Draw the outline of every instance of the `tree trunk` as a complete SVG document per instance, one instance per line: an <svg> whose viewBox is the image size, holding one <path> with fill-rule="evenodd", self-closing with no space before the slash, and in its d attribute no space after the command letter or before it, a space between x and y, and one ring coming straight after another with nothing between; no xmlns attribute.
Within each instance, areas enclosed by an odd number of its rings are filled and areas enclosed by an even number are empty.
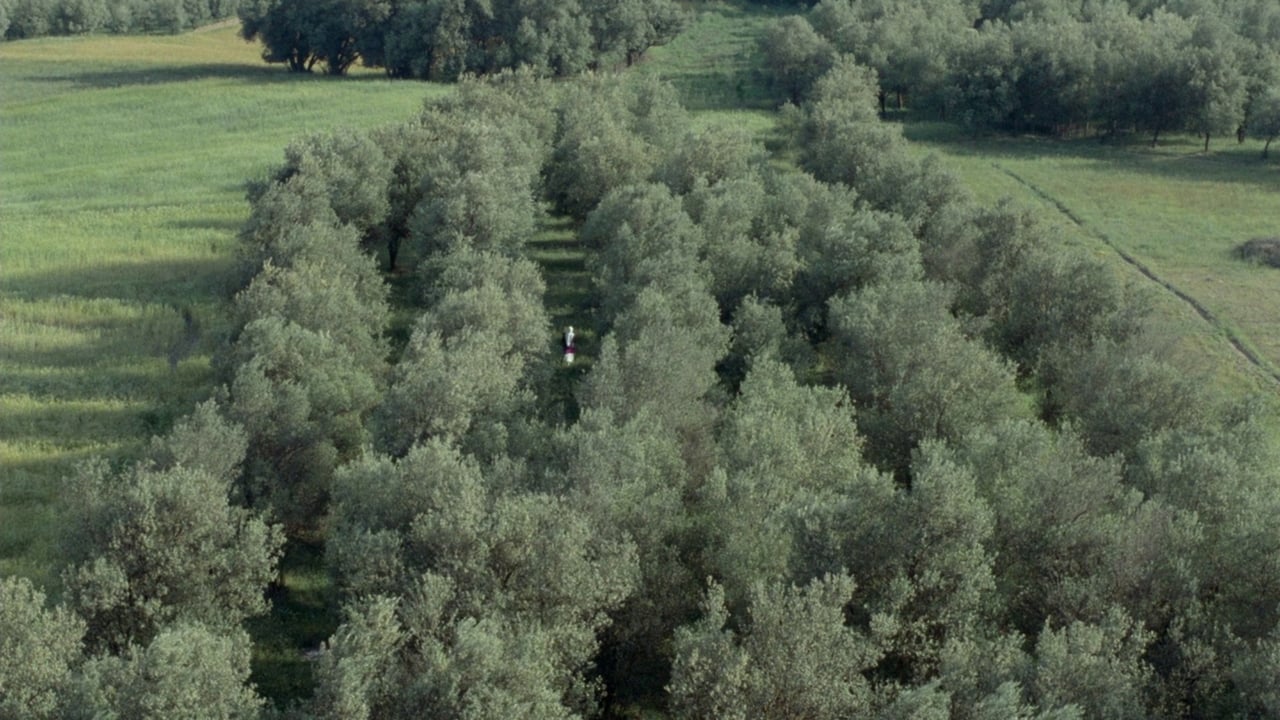
<svg viewBox="0 0 1280 720"><path fill-rule="evenodd" d="M1265 160L1268 158L1269 145L1270 145L1275 136L1273 136L1268 138L1264 144L1264 149L1262 155L1262 159Z"/></svg>
<svg viewBox="0 0 1280 720"><path fill-rule="evenodd" d="M1210 137L1210 133L1205 132L1205 137L1204 148L1203 153L1207 153L1209 149Z"/></svg>
<svg viewBox="0 0 1280 720"><path fill-rule="evenodd" d="M398 237L393 233L388 239L387 243L388 257L388 272L395 272L397 268L397 259L400 241Z"/></svg>
<svg viewBox="0 0 1280 720"><path fill-rule="evenodd" d="M1161 128L1157 127L1154 132L1152 141L1150 146L1153 148L1157 147L1158 139L1160 133L1160 129Z"/></svg>

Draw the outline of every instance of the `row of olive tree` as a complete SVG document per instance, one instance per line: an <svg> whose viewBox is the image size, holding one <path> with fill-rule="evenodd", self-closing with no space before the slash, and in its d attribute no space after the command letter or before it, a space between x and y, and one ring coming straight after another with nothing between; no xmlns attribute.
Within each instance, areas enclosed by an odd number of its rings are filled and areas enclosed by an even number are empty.
<svg viewBox="0 0 1280 720"><path fill-rule="evenodd" d="M392 213L364 232L367 243L402 242L400 258L422 259L420 312L368 427L376 449L334 473L330 557L347 618L321 663L312 716L414 717L424 706L459 715L593 716L617 700L663 705L681 717L1142 716L1263 711L1275 703L1267 694L1276 621L1271 574L1251 575L1280 545L1273 514L1231 515L1236 502L1274 506L1274 462L1247 411L1222 416L1171 368L1136 350L1141 300L1098 263L1068 252L1025 210L977 207L935 163L914 161L897 132L876 120L877 87L868 70L843 62L817 82L810 102L786 118L804 174L769 167L749 137L716 129L693 133L666 89L652 84L549 87L526 78L473 86L387 137L416 137L407 153L390 141ZM543 407L548 352L539 273L519 257L520 239L538 220L520 210L527 196L583 221L579 234L595 284L599 353L578 394L576 422ZM479 189L488 161L474 155L475 184L452 178L466 117L520 128L513 138L487 134L514 203L488 205ZM1207 473L1213 488L1186 484ZM798 666L796 658L841 658Z"/></svg>
<svg viewBox="0 0 1280 720"><path fill-rule="evenodd" d="M877 91L866 72L840 63L815 85L811 101L792 119L800 162L821 178L848 184L874 204L907 218L918 240L925 278L951 288L934 301L966 321L967 331L1012 362L1023 386L1037 390L1039 415L1060 431L1016 420L1016 398L999 389L998 370L980 368L978 354L947 345L947 333L925 318L910 283L864 289L829 306L834 366L859 404L858 419L873 459L885 428L915 431L908 470L914 492L919 473L956 463L970 469L992 525L970 524L988 558L995 590L978 588L1001 618L960 645L1038 636L1034 658L1017 660L982 680L990 692L1021 683L1023 700L1039 698L1038 704L1070 697L1090 716L1176 716L1275 711L1275 698L1257 673L1270 671L1277 617L1245 599L1255 592L1274 599L1278 588L1242 577L1269 565L1253 551L1280 543L1280 525L1253 515L1224 522L1221 511L1280 502L1266 486L1275 458L1248 408L1217 412L1214 403L1178 372L1139 350L1141 301L1097 263L1066 252L1030 214L1008 207L976 208L929 166L904 159L900 135L874 125ZM1045 663L1088 637L1108 648L1109 680L1092 670L1102 658L1059 658L1078 675L1057 681L1094 683L1101 693L1080 695L1049 688L1024 662ZM839 533L819 529L805 547L828 560L812 570L836 573L875 543L847 543ZM954 684L974 677L946 647L959 639L945 631L934 675L951 696L953 714L978 716L987 699L958 712ZM1208 538L1226 561L1184 564L1178 559ZM1184 480L1197 472L1211 479L1199 497ZM1220 548L1223 530L1241 544L1235 553ZM931 662L928 643L905 656ZM939 639L937 625L917 637ZM867 508L852 507L855 518L867 518ZM823 521L805 520L806 527L820 529ZM906 410L922 416L902 422Z"/></svg>
<svg viewBox="0 0 1280 720"><path fill-rule="evenodd" d="M220 404L227 415L245 427L249 437L248 455L240 486L242 500L251 507L272 508L293 536L323 525L332 474L338 465L358 457L369 439L365 424L386 385L388 347L384 334L389 321L388 290L374 259L360 249L361 237L389 211L385 191L378 188L380 176L384 187L392 164L368 137L341 133L298 141L286 151L286 164L273 179L253 189L253 213L242 235L243 280L232 304L232 326L228 343L214 360L226 389Z"/></svg>
<svg viewBox="0 0 1280 720"><path fill-rule="evenodd" d="M869 69L839 62L783 126L802 171L770 163L752 137L722 129L693 130L668 88L649 79L550 84L526 75L469 83L401 128L307 139L289 148L284 168L255 191L232 333L218 363L228 388L125 474L85 469L68 582L80 620L50 609L25 585L6 581L0 638L24 651L0 657L0 688L23 687L28 717L81 717L84 709L121 716L253 717L259 714L228 628L206 681L181 684L176 652L192 623L220 629L255 611L280 535L226 496L275 512L292 532L323 536L344 620L317 663L314 698L289 712L291 718L532 717L621 716L621 704L659 708L679 718L1036 718L1245 716L1277 712L1280 527L1276 453L1247 407L1223 412L1169 367L1140 351L1140 298L1095 261L1067 250L1026 210L978 206L935 162L915 160L897 131L876 119L878 88ZM539 269L521 254L545 207L576 220L596 305L591 365L576 387L576 413L550 406L555 381L577 375L552 352ZM246 528L174 543L189 521L185 504L131 489L172 468L171 491L213 488L209 526ZM407 322L388 324L386 288L359 244L419 263L415 292L398 293ZM213 686L236 707L166 704L166 693ZM187 567L211 584L187 587L149 570ZM101 660L67 651L87 630ZM108 535L136 507L140 520ZM196 482L193 467L224 482Z"/></svg>
<svg viewBox="0 0 1280 720"><path fill-rule="evenodd" d="M463 714L522 708L538 718L594 713L600 696L661 703L681 717L1141 716L1258 711L1275 705L1267 693L1275 612L1259 616L1249 597L1280 598L1260 577L1235 587L1280 541L1275 523L1262 514L1227 520L1223 509L1253 494L1270 507L1271 459L1247 412L1218 418L1176 372L1134 349L1141 304L1104 266L1067 252L1024 210L976 207L937 166L912 160L898 134L876 122L876 86L864 69L842 64L819 83L812 102L789 119L801 164L819 178L769 168L748 138L720 131L683 132L678 109L651 100L638 108L605 93L599 106L569 90L556 105L543 189L561 210L584 218L580 236L596 286L599 352L579 394L576 423L541 422L535 405L489 402L488 387L513 400L521 365L502 365L513 342L450 342L441 304L428 307L401 364L479 369L489 382L464 384L477 399L452 423L451 380L413 381L394 402L427 417L388 449L343 473L331 551L350 614L323 666L317 715L355 706L372 716L407 717L425 704ZM544 519L545 533L510 542L510 512L536 519L544 502L587 523L577 530ZM566 168L592 168L604 157L618 160L572 194L553 191ZM1202 496L1177 479L1210 468L1222 481ZM564 562L550 569L543 552L512 553L521 546L543 548ZM438 304L455 292L452 279L428 295ZM377 607L354 601L368 593L384 598ZM593 562L608 556L611 575Z"/></svg>
<svg viewBox="0 0 1280 720"><path fill-rule="evenodd" d="M0 39L15 40L52 35L70 35L99 32L123 34L127 33L156 32L174 33L234 16L238 10L239 0L0 0Z"/></svg>
<svg viewBox="0 0 1280 720"><path fill-rule="evenodd" d="M637 584L639 569L635 544L623 533L608 533L564 488L534 481L526 467L554 438L538 400L546 380L552 342L540 270L520 255L541 217L543 188L553 187L553 150L564 143L561 114L577 98L526 75L465 84L456 97L431 104L413 123L376 133L393 160L390 213L370 241L393 249L397 263L419 263L414 319L382 400L370 417L374 452L341 468L333 479L332 529L327 554L346 618L318 666L316 697L303 712L319 718L448 716L558 718L596 715L605 689L593 669L602 631Z"/></svg>
<svg viewBox="0 0 1280 720"><path fill-rule="evenodd" d="M257 718L265 706L248 683L250 646L242 621L267 611L266 589L277 580L276 567L287 533L312 535L323 527L332 476L340 464L358 456L367 442L366 419L386 383L387 289L373 258L360 251L361 232L387 212L386 197L362 193L364 183L345 174L362 161L381 167L388 177L391 164L366 137L314 137L290 146L281 172L252 191L255 209L243 233L242 275L232 306L231 333L215 361L224 386L165 437L154 441L141 460L115 469L102 460L84 464L69 481L63 553L65 607L46 611L42 595L19 581L5 580L2 599L4 660L0 660L0 700L9 718Z"/></svg>
<svg viewBox="0 0 1280 720"><path fill-rule="evenodd" d="M684 12L672 0L571 0L567 2L529 2L525 0L473 3L450 0L245 0L239 11L245 40L262 40L264 60L287 64L292 71L309 71L319 63L327 73L341 75L359 59L367 66L383 68L391 76L451 81L464 74L485 74L528 65L540 73L561 76L638 60L648 48L666 43L679 32L685 21Z"/></svg>
<svg viewBox="0 0 1280 720"><path fill-rule="evenodd" d="M115 469L100 460L83 465L69 481L62 550L64 598L62 604L48 609L44 594L22 578L3 578L0 587L0 716L22 720L98 718L256 718L265 705L249 685L250 641L241 623L268 610L263 594L275 575L285 536L261 514L230 503L248 443L244 430L225 419L212 402L203 404L164 437L155 439L140 461Z"/></svg>
<svg viewBox="0 0 1280 720"><path fill-rule="evenodd" d="M1187 131L1205 138L1248 133L1268 142L1280 134L1280 55L1274 50L1280 38L1280 10L1273 2L1174 4L1133 7L1123 2L1067 3L1019 1L1002 8L991 2L978 9L962 2L823 0L806 15L782 19L763 39L777 91L797 102L820 74L844 52L878 71L881 112L892 97L900 108L908 96L912 105L973 128L1054 133L1146 131L1155 143L1164 132Z"/></svg>
<svg viewBox="0 0 1280 720"><path fill-rule="evenodd" d="M418 122L381 134L396 160L392 216L378 237L393 240L399 262L419 261L418 313L372 426L378 452L344 468L335 478L329 557L347 617L319 668L316 699L307 711L318 717L415 717L423 711L458 716L584 717L597 715L609 689L595 666L615 617L639 591L644 573L664 570L659 560L642 554L630 534L610 521L625 508L633 528L643 527L647 518L603 487L591 493L564 474L552 450L567 446L560 410L543 407L553 354L540 271L520 254L543 213L543 197L562 212L587 214L610 188L648 175L669 123L671 91L646 81L631 87L600 79L558 88L525 75L464 84L457 97L430 105ZM599 451L599 462L620 463L608 450ZM650 615L632 610L642 628ZM583 450L595 453L595 445L585 438Z"/></svg>

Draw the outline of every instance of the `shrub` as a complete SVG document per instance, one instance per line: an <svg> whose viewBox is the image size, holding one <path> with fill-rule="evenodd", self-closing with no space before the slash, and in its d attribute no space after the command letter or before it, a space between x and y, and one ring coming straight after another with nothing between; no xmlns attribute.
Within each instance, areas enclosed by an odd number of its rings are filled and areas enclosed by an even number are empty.
<svg viewBox="0 0 1280 720"><path fill-rule="evenodd" d="M1254 238L1242 244L1235 249L1238 257L1245 260L1270 266L1276 268L1280 268L1280 237L1272 237L1268 238Z"/></svg>

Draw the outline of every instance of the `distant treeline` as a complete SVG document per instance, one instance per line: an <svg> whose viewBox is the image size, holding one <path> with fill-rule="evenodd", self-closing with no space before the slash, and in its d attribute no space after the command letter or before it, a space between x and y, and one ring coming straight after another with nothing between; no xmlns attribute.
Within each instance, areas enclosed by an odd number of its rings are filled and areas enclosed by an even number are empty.
<svg viewBox="0 0 1280 720"><path fill-rule="evenodd" d="M291 70L305 72L318 65L330 74L341 75L358 60L367 66L384 68L390 76L452 81L465 73L485 74L526 65L544 74L569 75L600 67L633 63L650 47L666 43L682 29L686 15L673 0L568 0L553 2L530 0L496 0L492 2L463 2L459 0L246 0L241 8L242 34L247 40L261 40L265 46L263 56L268 62L286 63Z"/></svg>
<svg viewBox="0 0 1280 720"><path fill-rule="evenodd" d="M1272 0L1176 0L1162 3L1138 0L985 0L822 0L804 16L780 20L763 42L777 90L798 102L812 82L844 53L878 71L881 107L909 105L979 130L1033 131L1057 134L1147 132L1155 143L1165 131L1190 131L1205 138L1251 132L1266 140L1280 130L1280 5Z"/></svg>
<svg viewBox="0 0 1280 720"><path fill-rule="evenodd" d="M50 35L72 35L98 32L117 33L175 33L235 15L240 0L0 0L0 36L5 40L26 39Z"/></svg>

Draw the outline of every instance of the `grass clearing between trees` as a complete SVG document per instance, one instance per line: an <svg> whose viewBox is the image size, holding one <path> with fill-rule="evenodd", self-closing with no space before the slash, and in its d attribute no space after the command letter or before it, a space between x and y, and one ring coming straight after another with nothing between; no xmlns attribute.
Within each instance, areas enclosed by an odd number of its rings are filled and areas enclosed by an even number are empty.
<svg viewBox="0 0 1280 720"><path fill-rule="evenodd" d="M789 13L784 10L722 2L698 3L687 28L669 44L651 49L636 67L637 72L656 74L676 87L686 108L693 112L753 109L766 112L766 117L775 107L761 76L762 59L757 40L772 21Z"/></svg>
<svg viewBox="0 0 1280 720"><path fill-rule="evenodd" d="M1221 139L1204 155L1201 140L1173 135L1153 150L1142 138L1103 143L1094 138L1060 140L1032 137L973 137L954 127L937 123L911 122L903 130L920 152L935 152L983 202L995 202L1008 195L1017 202L1044 207L1046 218L1060 226L1065 242L1080 243L1100 257L1107 257L1140 286L1150 288L1155 308L1147 337L1153 349L1188 372L1235 395L1258 391L1280 402L1280 274L1274 269L1240 259L1235 249L1248 239L1275 234L1280 225L1280 163L1259 160L1261 143ZM1122 252L1159 279L1155 281L1121 259ZM1248 361L1232 344L1237 343L1259 362ZM1192 300L1208 312L1208 319L1189 304Z"/></svg>

